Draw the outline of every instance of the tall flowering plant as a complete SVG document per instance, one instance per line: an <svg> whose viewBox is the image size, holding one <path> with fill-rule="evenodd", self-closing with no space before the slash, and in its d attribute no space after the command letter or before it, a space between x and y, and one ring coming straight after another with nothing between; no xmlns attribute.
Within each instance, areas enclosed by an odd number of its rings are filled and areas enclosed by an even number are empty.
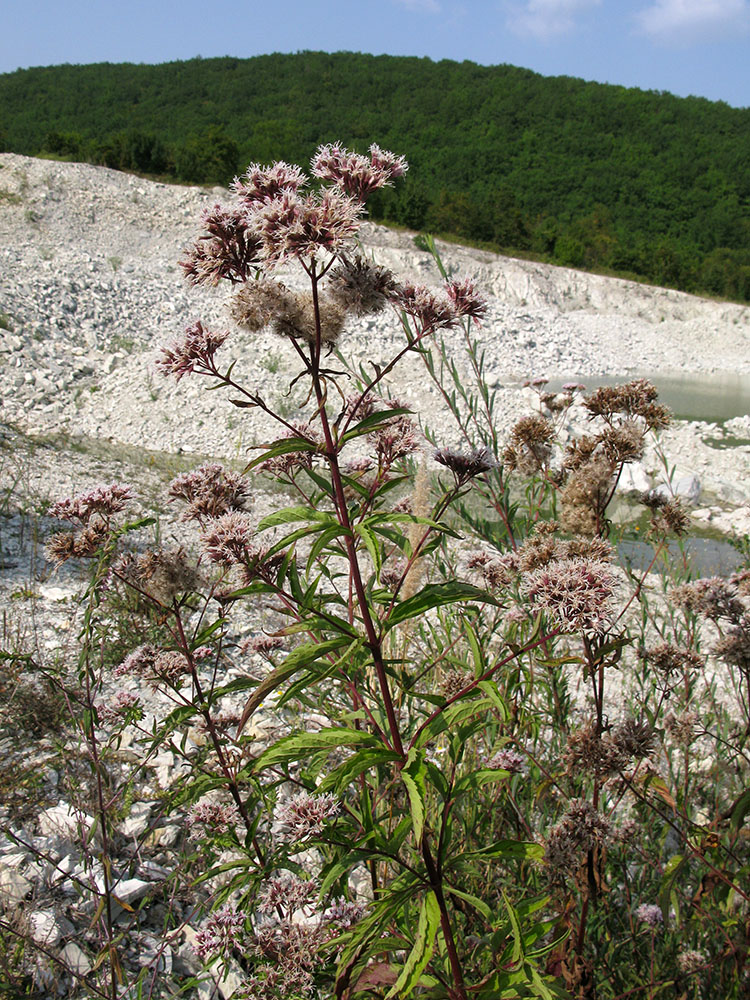
<svg viewBox="0 0 750 1000"><path fill-rule="evenodd" d="M229 333L209 331L198 321L164 351L159 366L168 377L199 376L231 391L234 406L262 408L279 426L279 435L246 470L278 478L297 501L254 524L243 503L250 484L205 468L172 485L202 529L203 564L214 568L211 598L219 604L211 643L219 647L235 602L265 596L287 622L259 643L270 669L254 686L231 734L216 736L216 751L232 757L230 790L245 826L248 857L230 891L239 894L254 958L247 959L251 996L323 995L444 996L554 995L541 969L542 936L552 925L531 916L542 904L516 891L524 870L542 858L543 847L525 839L478 843L466 802L485 795L489 804L517 770L500 757L509 711L493 678L522 652L516 648L488 652L477 645L473 620L502 615L502 604L488 591L452 576L433 580L427 566L453 532L447 516L454 502L498 464L492 448L440 449L433 456L443 472L437 494L409 460L425 443L407 408L387 394L388 376L408 353L428 351L434 334L481 321L486 307L469 279L446 281L442 291L405 283L359 253L356 240L367 196L405 174L406 161L373 145L365 156L333 144L321 147L312 160L313 183L297 166L251 166L235 184L236 206L206 211L203 231L180 263L192 284L235 284L230 310L238 326L253 331L270 328L287 342L297 361L295 384L305 383L309 412L296 423L273 410L259 392L243 383L220 357ZM358 374L354 392L331 362L334 351L345 358L347 319L393 308L405 339L390 359ZM294 702L315 709L313 724L303 716L292 731L261 746L246 735L268 699L283 707ZM473 653L462 670L431 650L427 634L449 606ZM207 631L177 627L175 653L187 663L208 727L221 688L201 689L195 659ZM481 864L492 870L491 891L477 894L465 871ZM279 277L280 268L299 270L304 286L288 287ZM551 637L537 630L524 647L530 649Z"/></svg>
<svg viewBox="0 0 750 1000"><path fill-rule="evenodd" d="M674 988L683 996L745 996L750 866L742 827L748 814L748 571L672 587L674 543L686 580L690 562L681 542L691 519L676 497L659 489L642 494L653 556L644 571L618 567L611 505L624 468L670 420L652 385L641 379L584 395L577 382L548 393L546 378L531 379L539 411L517 421L503 447L476 331L487 310L470 279L452 280L435 253L442 289L403 282L360 252L356 238L368 195L404 175L406 162L374 145L364 156L334 144L319 148L309 178L295 165L252 166L234 185L236 204L206 211L202 231L180 262L190 283L231 287L230 312L238 327L278 334L295 366L290 388L305 400L298 415L276 408L224 358L232 335L195 322L162 352L159 367L168 378L201 377L239 409L259 408L279 431L241 473L212 462L174 478L168 492L199 536L196 549L124 545L141 522L119 523L133 491L116 483L58 503L50 513L74 526L49 541L53 560L94 557L79 670L105 876L94 918L100 940L98 996L121 997L123 986L153 994L159 955L137 983L125 983L114 809L129 796L131 776L117 779L114 766L126 729L139 774L167 755L178 760L165 808L182 821L181 858L162 950L192 928L194 960L237 1000L552 997L625 996ZM390 375L408 355L418 355L453 418L463 446L447 447L389 392ZM391 354L355 368L346 354L349 319L388 310L404 338ZM118 601L143 623L141 644L105 675L111 611ZM728 668L736 708L723 705L714 682L701 688L707 628L719 633L711 654ZM253 511L258 480L274 481L274 509L262 518ZM559 440L575 407L586 417L586 433ZM711 706L703 721L693 707L700 690ZM655 596L652 569L664 566L666 584ZM483 544L465 546L460 531Z"/></svg>

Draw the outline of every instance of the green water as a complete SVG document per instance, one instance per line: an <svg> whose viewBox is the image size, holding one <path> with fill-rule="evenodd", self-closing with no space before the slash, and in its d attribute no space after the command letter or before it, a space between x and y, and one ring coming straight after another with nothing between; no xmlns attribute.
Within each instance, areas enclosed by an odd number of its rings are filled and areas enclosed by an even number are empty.
<svg viewBox="0 0 750 1000"><path fill-rule="evenodd" d="M659 401L670 407L677 419L706 421L719 423L735 417L750 414L750 375L736 375L729 373L708 375L685 374L661 375L588 377L582 376L568 376L550 379L545 389L549 391L559 391L564 383L580 381L590 392L599 387L621 384L632 380L636 377L646 377L659 389Z"/></svg>

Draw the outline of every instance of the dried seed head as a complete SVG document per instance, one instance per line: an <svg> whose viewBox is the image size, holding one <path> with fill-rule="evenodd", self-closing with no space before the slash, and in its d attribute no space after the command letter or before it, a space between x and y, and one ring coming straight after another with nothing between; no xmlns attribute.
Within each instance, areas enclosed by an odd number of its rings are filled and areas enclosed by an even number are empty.
<svg viewBox="0 0 750 1000"><path fill-rule="evenodd" d="M516 469L525 475L533 475L547 468L552 455L552 444L555 434L554 428L550 421L540 415L535 414L519 419L512 429L509 443L504 452L504 462L509 469Z"/></svg>
<svg viewBox="0 0 750 1000"><path fill-rule="evenodd" d="M572 800L562 820L550 831L545 848L545 859L550 869L550 876L553 881L565 882L569 876L577 871L586 853L604 843L609 835L611 827L609 821L596 810L586 800Z"/></svg>
<svg viewBox="0 0 750 1000"><path fill-rule="evenodd" d="M701 670L704 665L704 660L699 654L693 651L680 649L672 644L664 642L656 645L645 650L643 655L648 663L656 668L665 678L669 678L672 674L687 671Z"/></svg>
<svg viewBox="0 0 750 1000"><path fill-rule="evenodd" d="M169 605L174 600L199 589L202 583L202 579L196 568L190 563L186 552L182 547L171 550L149 550L142 554L125 556L117 565L117 571L130 585L143 592L162 605Z"/></svg>
<svg viewBox="0 0 750 1000"><path fill-rule="evenodd" d="M438 449L433 455L434 460L449 469L454 475L457 485L463 485L473 478L498 467L498 463L489 447L483 447L464 452L449 448Z"/></svg>
<svg viewBox="0 0 750 1000"><path fill-rule="evenodd" d="M600 416L609 421L618 414L642 418L648 428L654 430L661 429L669 425L672 413L667 408L656 403L658 391L652 383L645 379L637 379L623 385L611 387L601 387L584 399L584 405L591 416Z"/></svg>
<svg viewBox="0 0 750 1000"><path fill-rule="evenodd" d="M393 274L387 269L373 263L358 255L351 258L342 255L340 264L330 272L328 287L331 295L342 303L343 307L355 315L360 316L380 312L386 305L396 286Z"/></svg>
<svg viewBox="0 0 750 1000"><path fill-rule="evenodd" d="M732 625L728 626L724 635L717 641L712 650L715 656L723 660L730 665L736 667L750 678L750 617L749 615L741 625Z"/></svg>
<svg viewBox="0 0 750 1000"><path fill-rule="evenodd" d="M602 455L594 455L589 461L581 465L572 472L560 493L561 514L560 518L563 528L572 533L592 536L597 534L602 530L608 501L611 494L614 472L613 464Z"/></svg>
<svg viewBox="0 0 750 1000"><path fill-rule="evenodd" d="M467 687L475 680L474 675L471 671L467 671L453 668L445 673L440 684L441 692L448 700L458 694Z"/></svg>
<svg viewBox="0 0 750 1000"><path fill-rule="evenodd" d="M725 619L736 623L740 622L745 612L745 607L739 598L736 586L731 582L720 577L710 577L701 579L673 588L671 596L674 603L686 610L713 620Z"/></svg>

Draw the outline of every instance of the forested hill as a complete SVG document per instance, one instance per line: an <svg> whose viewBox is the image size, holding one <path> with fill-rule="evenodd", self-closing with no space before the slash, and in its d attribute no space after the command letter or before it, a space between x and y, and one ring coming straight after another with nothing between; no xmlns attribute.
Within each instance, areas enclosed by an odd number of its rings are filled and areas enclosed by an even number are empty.
<svg viewBox="0 0 750 1000"><path fill-rule="evenodd" d="M284 159L305 164L319 143L337 139L363 152L372 141L405 155L412 166L404 184L372 201L373 214L418 229L457 236L512 252L527 252L561 264L637 275L656 283L750 301L750 111L704 100L592 83L565 77L548 78L514 67L359 54L307 52L246 58L197 59L160 65L102 64L28 69L0 76L0 149L34 155L52 155L191 182L224 183L249 162Z"/></svg>

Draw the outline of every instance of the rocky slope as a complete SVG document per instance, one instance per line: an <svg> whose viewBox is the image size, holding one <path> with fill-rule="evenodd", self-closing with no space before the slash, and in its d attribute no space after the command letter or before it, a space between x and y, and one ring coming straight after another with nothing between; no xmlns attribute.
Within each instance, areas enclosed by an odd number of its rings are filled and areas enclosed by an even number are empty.
<svg viewBox="0 0 750 1000"><path fill-rule="evenodd" d="M199 379L165 380L153 370L158 349L197 317L227 327L225 291L199 292L184 285L176 260L195 232L201 208L227 197L224 191L164 186L100 168L35 160L4 153L0 158L0 601L4 646L30 651L38 663L60 656L74 661L81 610L76 599L81 582L67 566L53 576L36 542L49 528L43 514L50 500L111 479L136 483L147 509L164 510L163 482L207 455L247 460L249 448L269 432L256 410L234 410L220 394L206 392ZM444 260L457 273L473 275L489 298L489 314L479 333L489 381L499 394L498 419L507 429L534 399L521 383L532 377L658 376L679 373L750 376L750 309L621 281L445 245ZM30 749L5 738L0 745L5 765L35 768L44 809L24 819L0 802L0 904L22 903L30 917L26 932L82 976L90 966L94 946L85 938L92 914L77 902L76 882L97 875L76 845L82 817L61 794L50 747L41 741ZM663 438L667 459L676 466L673 482L698 502L693 514L727 530L749 531L750 417L740 417L723 426L678 422ZM175 861L170 849L181 831L160 818L153 791L144 785L117 832L123 845L149 830L149 856L132 858L123 847L119 896L128 903L153 894ZM292 356L285 343L268 335L253 337L235 331L226 347L249 386L292 415L299 400L289 390ZM163 912L155 905L128 939L127 967L163 963L183 976L196 970L189 922L168 945L158 939ZM405 364L388 388L409 403L443 444L455 443L455 431L418 358ZM399 275L426 282L438 280L430 256L416 248L411 235L367 225L364 245ZM387 359L400 333L394 319L385 316L354 323L342 340L342 349L357 365ZM638 489L658 484L666 474L655 452L630 473L626 484ZM174 773L175 762L167 751L154 761L155 781ZM161 537L176 535L180 526L162 514ZM568 433L580 431L585 416L574 412ZM255 501L259 514L274 500L263 493Z"/></svg>
<svg viewBox="0 0 750 1000"><path fill-rule="evenodd" d="M0 368L4 423L35 435L60 432L166 451L238 456L262 433L255 411L229 412L222 400L189 378L177 386L157 376L152 365L158 349L195 317L226 327L225 291L199 292L185 285L176 263L182 248L196 232L200 209L228 196L224 191L161 185L101 168L5 155L0 155ZM490 383L499 390L502 418L508 426L529 403L519 384L532 376L620 376L700 373L750 375L750 309L647 286L446 245L444 258L453 271L472 274L490 300L490 313L480 332ZM720 434L715 428L679 428L668 437L680 476L697 472L708 494L740 505L744 497L737 470L748 467L747 447L724 452L706 448L700 438ZM286 398L290 357L285 344L269 335L251 338L237 333L226 349L242 359L238 371L276 403ZM398 274L429 282L437 278L429 256L416 248L410 235L367 225L364 244ZM356 363L386 356L399 332L391 316L354 323L341 346ZM417 360L405 366L391 387L449 437ZM739 438L750 436L741 422L733 431Z"/></svg>

